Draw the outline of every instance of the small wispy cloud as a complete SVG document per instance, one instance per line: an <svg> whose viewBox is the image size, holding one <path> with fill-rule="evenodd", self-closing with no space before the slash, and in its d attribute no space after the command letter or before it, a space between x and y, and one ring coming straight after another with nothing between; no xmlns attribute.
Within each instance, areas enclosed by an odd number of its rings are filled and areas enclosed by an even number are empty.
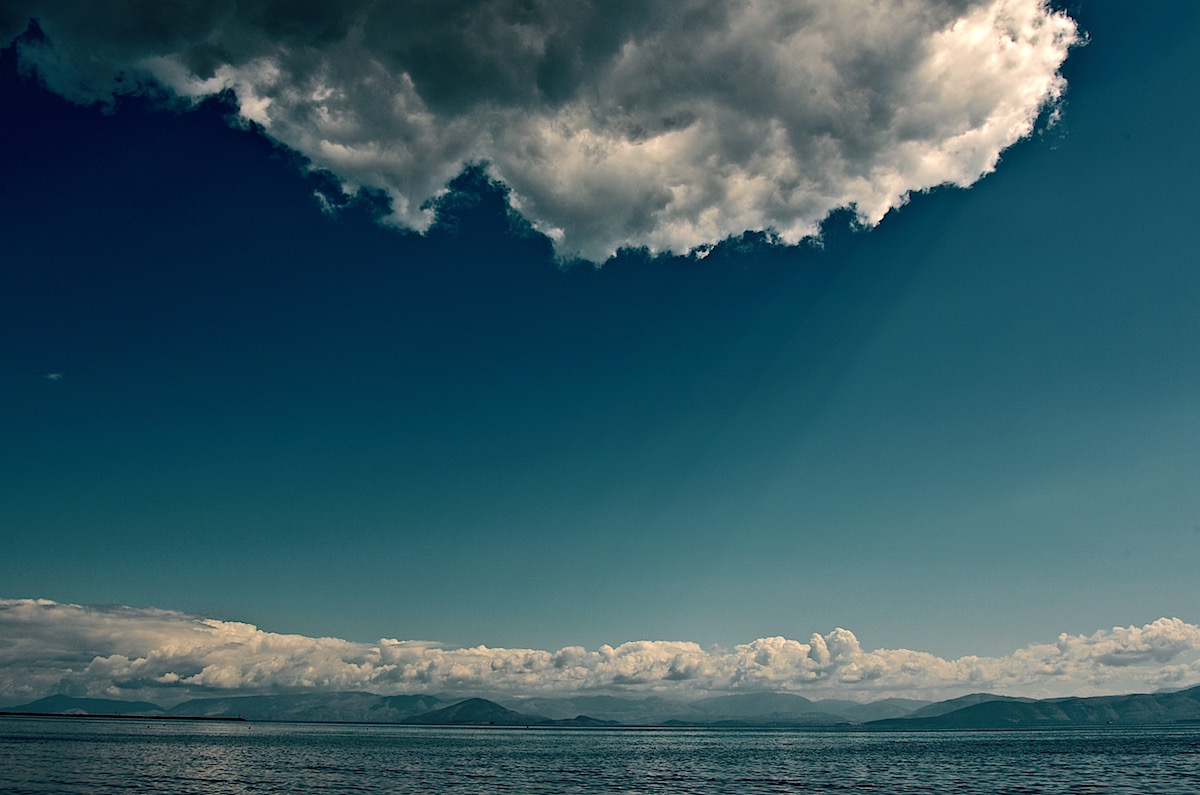
<svg viewBox="0 0 1200 795"><path fill-rule="evenodd" d="M111 101L113 94L165 86L188 101L235 91L241 118L339 178L347 191L370 187L391 197L394 223L420 230L432 223L431 201L467 163L486 162L528 218L566 253L600 261L625 244L683 251L750 230L774 229L786 242L805 237L832 208L854 207L863 223L874 224L913 192L944 184L967 186L995 168L1001 151L1031 132L1040 114L1055 107L1066 86L1058 70L1080 36L1073 21L1043 0L743 0L641 0L637 2L476 0L408 1L332 0L302 4L135 2L53 3L16 0L7 4L7 21L36 18L46 38L21 45L22 64L35 68L51 88L79 102Z"/></svg>
<svg viewBox="0 0 1200 795"><path fill-rule="evenodd" d="M61 381L64 377L62 373L56 372L51 372L44 375L45 379L53 382L57 382Z"/></svg>
<svg viewBox="0 0 1200 795"><path fill-rule="evenodd" d="M707 648L687 641L637 641L590 649L571 646L556 651L479 647L450 649L432 642L385 639L370 643L272 633L250 625L161 609L63 604L46 600L0 600L0 700L14 702L52 693L150 699L168 702L203 693L246 694L274 690L355 690L386 694L434 692L522 695L586 692L636 692L683 695L728 692L783 691L814 697L879 698L893 696L940 698L981 691L1030 696L1088 695L1160 688L1200 681L1200 625L1164 617L1142 626L1116 627L1086 635L1060 635L1055 641L1027 646L1002 657L967 656L952 660L908 649L864 650L853 632L841 628L800 641L781 637L762 638L729 649Z"/></svg>

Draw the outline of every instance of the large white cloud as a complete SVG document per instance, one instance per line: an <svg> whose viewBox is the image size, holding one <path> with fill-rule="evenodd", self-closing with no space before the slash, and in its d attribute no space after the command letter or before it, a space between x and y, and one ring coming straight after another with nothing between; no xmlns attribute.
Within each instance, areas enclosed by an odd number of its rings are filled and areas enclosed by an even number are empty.
<svg viewBox="0 0 1200 795"><path fill-rule="evenodd" d="M527 695L591 692L651 692L684 696L723 692L781 691L816 697L878 698L892 696L939 698L980 691L1033 696L1086 695L1143 690L1200 682L1200 626L1165 617L1141 627L1113 628L1085 636L1062 635L1053 643L1027 646L1005 657L964 657L953 661L906 649L864 651L854 633L840 628L803 642L780 637L762 638L729 650L676 641L637 641L591 650L573 646L554 651L476 647L456 650L434 643L384 639L372 644L267 632L246 624L157 609L63 604L45 600L0 600L0 704L11 704L57 692L104 697L145 698L168 704L193 695L299 690Z"/></svg>
<svg viewBox="0 0 1200 795"><path fill-rule="evenodd" d="M22 62L38 71L52 88L77 101L90 102L157 84L193 101L229 88L236 92L242 116L342 179L349 190L364 186L388 192L397 224L420 229L431 221L426 205L467 162L484 161L513 191L514 202L537 227L556 239L560 252L601 260L622 244L683 251L749 230L774 229L787 242L806 236L833 207L855 206L863 222L874 223L913 192L945 183L967 186L995 167L1001 152L1024 135L1065 90L1059 69L1078 34L1073 20L1038 0L504 0L326 0L299 4L273 0L163 0L159 2L15 0L0 18L0 34L7 42L29 18L37 18L47 40L22 46Z"/></svg>

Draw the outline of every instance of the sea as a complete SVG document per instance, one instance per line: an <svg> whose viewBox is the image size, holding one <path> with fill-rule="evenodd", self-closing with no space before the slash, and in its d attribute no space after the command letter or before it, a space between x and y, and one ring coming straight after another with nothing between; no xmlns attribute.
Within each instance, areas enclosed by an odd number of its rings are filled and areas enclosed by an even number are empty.
<svg viewBox="0 0 1200 795"><path fill-rule="evenodd" d="M0 793L192 793L207 795L258 793L825 793L1200 793L1200 727L928 732L887 732L662 728L597 729L460 727L9 717L0 717Z"/></svg>

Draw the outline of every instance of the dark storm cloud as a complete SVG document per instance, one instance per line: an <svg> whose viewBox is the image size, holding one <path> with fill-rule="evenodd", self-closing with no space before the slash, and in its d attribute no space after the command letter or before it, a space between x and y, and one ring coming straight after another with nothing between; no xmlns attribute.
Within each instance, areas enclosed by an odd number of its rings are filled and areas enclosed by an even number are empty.
<svg viewBox="0 0 1200 795"><path fill-rule="evenodd" d="M873 223L915 191L946 183L968 185L995 167L1000 151L1031 131L1036 119L1065 89L1058 70L1077 35L1073 21L1037 0L901 0L866 2L668 0L598 3L593 0L452 0L448 2L60 2L31 0L0 17L9 39L35 17L46 38L22 44L22 60L56 90L79 102L93 102L158 84L192 101L231 88L237 95L242 116L341 179L347 191L367 187L387 192L398 224L423 230L433 220L429 202L466 163L483 162L512 189L513 204L566 253L601 259L623 244L682 251L749 230L773 229L790 242L810 233L831 209L853 205L864 222Z"/></svg>

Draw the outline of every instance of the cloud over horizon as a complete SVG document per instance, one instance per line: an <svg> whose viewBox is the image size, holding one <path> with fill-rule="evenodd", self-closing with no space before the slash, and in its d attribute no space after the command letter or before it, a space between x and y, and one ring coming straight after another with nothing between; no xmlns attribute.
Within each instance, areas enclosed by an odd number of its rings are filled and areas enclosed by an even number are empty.
<svg viewBox="0 0 1200 795"><path fill-rule="evenodd" d="M787 243L806 237L833 208L854 207L863 223L874 224L914 192L945 184L967 186L995 168L1002 151L1031 133L1038 118L1060 100L1066 85L1058 70L1080 35L1073 20L1039 0L908 0L787 3L703 0L599 3L594 0L452 0L437 4L367 0L286 4L274 0L152 3L17 0L0 17L0 44L8 44L34 18L45 37L20 44L20 60L57 92L78 103L111 102L114 95L169 91L191 102L232 90L241 118L337 177L349 193L364 188L387 193L396 225L421 230L432 222L431 202L468 163L482 163L512 190L513 206L555 241L559 253L602 261L622 245L683 252L750 230L773 230Z"/></svg>
<svg viewBox="0 0 1200 795"><path fill-rule="evenodd" d="M637 641L596 648L568 647L555 651L477 647L453 649L431 642L382 639L375 644L272 633L247 624L162 609L64 604L42 599L0 599L0 704L13 704L60 692L81 696L156 700L168 704L204 694L241 695L275 691L361 691L381 694L438 693L529 695L611 692L688 696L733 692L776 691L815 697L874 699L895 696L942 698L983 691L1032 696L1093 695L1187 685L1200 681L1200 626L1165 617L1142 626L1116 627L1086 635L1061 634L1054 642L1029 645L1003 657L964 656L954 661L907 649L864 650L855 634L841 627L803 642L782 637L761 638L729 650L683 641Z"/></svg>

